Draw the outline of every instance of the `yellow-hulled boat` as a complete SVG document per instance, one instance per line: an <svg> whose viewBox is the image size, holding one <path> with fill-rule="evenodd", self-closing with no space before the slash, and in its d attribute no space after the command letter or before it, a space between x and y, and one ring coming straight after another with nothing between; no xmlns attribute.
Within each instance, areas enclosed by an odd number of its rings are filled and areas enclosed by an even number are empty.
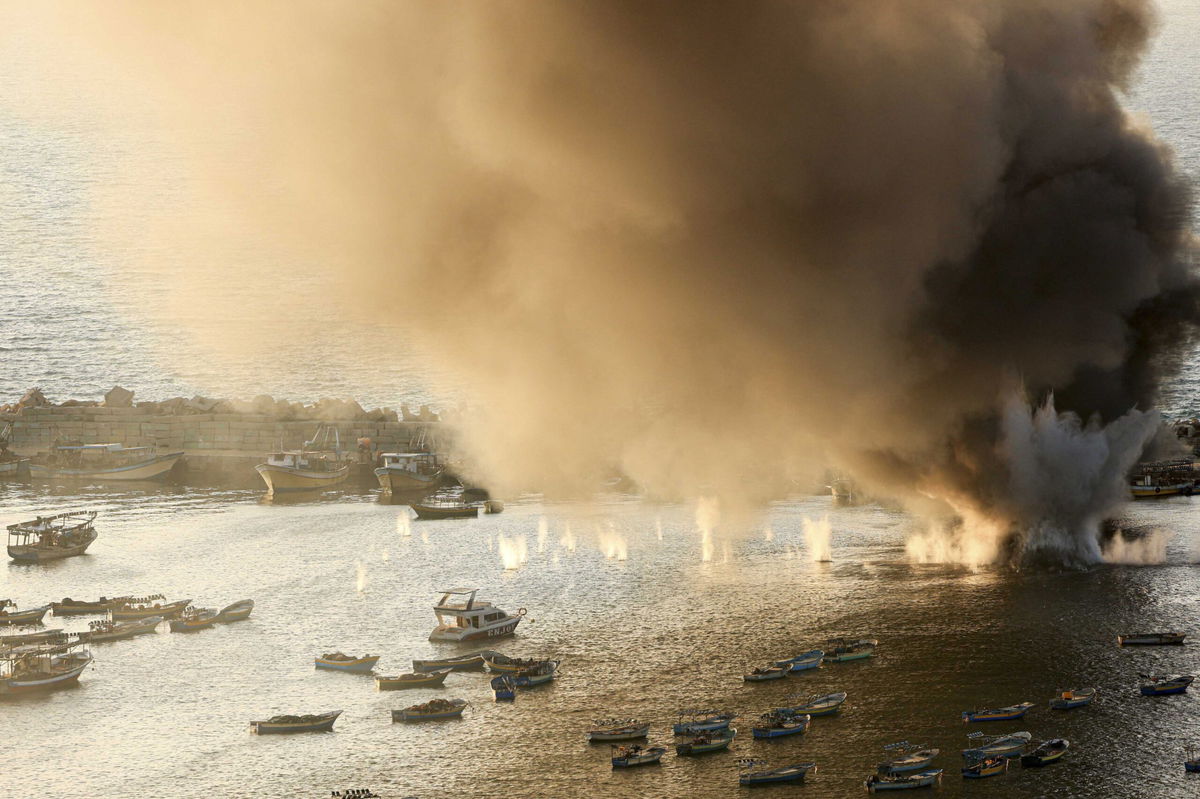
<svg viewBox="0 0 1200 799"><path fill-rule="evenodd" d="M271 493L312 490L323 490L340 484L346 480L350 472L350 465L326 454L301 451L276 452L269 455L267 462L255 467Z"/></svg>
<svg viewBox="0 0 1200 799"><path fill-rule="evenodd" d="M163 479L184 455L182 451L159 454L151 447L126 447L118 443L59 446L43 461L36 461L29 464L30 476L35 479L58 480L74 480L131 481Z"/></svg>

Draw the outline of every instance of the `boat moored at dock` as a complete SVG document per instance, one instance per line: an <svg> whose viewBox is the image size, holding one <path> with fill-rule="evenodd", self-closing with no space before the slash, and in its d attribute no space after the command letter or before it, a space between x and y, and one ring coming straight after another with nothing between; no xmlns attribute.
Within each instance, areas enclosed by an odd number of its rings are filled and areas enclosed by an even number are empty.
<svg viewBox="0 0 1200 799"><path fill-rule="evenodd" d="M1034 707L1034 703L1024 702L1016 705L999 708L964 711L961 716L964 723L973 722L986 722L1016 720L1022 718L1030 709Z"/></svg>
<svg viewBox="0 0 1200 799"><path fill-rule="evenodd" d="M1050 700L1049 704L1050 708L1058 710L1066 710L1086 706L1092 702L1096 694L1096 688L1079 688L1060 691L1059 695Z"/></svg>
<svg viewBox="0 0 1200 799"><path fill-rule="evenodd" d="M381 656L377 655L366 655L359 657L338 652L324 654L314 659L314 666L318 669L342 671L354 673L371 673Z"/></svg>
<svg viewBox="0 0 1200 799"><path fill-rule="evenodd" d="M439 624L429 636L430 641L462 642L502 637L512 635L526 611L521 607L514 616L486 601L475 598L479 589L453 588L441 591L442 596L433 609ZM455 597L466 597L455 602Z"/></svg>
<svg viewBox="0 0 1200 799"><path fill-rule="evenodd" d="M435 699L425 703L411 706L404 709L391 711L393 722L403 722L407 723L440 720L446 720L454 718L460 718L467 704L467 700L459 699L446 700L442 699Z"/></svg>
<svg viewBox="0 0 1200 799"><path fill-rule="evenodd" d="M1187 689L1196 677L1192 675L1184 675L1162 676L1139 675L1147 681L1139 686L1140 693L1145 696L1161 696L1185 693Z"/></svg>
<svg viewBox="0 0 1200 799"><path fill-rule="evenodd" d="M258 734L287 734L307 732L322 732L331 731L337 719L343 711L337 710L319 714L305 715L278 715L264 721L251 721L251 732Z"/></svg>
<svg viewBox="0 0 1200 799"><path fill-rule="evenodd" d="M385 492L397 493L408 491L430 490L438 485L444 475L444 468L440 463L437 455L427 452L381 453L382 465L373 471L381 487Z"/></svg>
<svg viewBox="0 0 1200 799"><path fill-rule="evenodd" d="M588 742L611 742L643 739L649 735L650 724L642 724L638 719L607 719L594 721L594 728L587 732Z"/></svg>
<svg viewBox="0 0 1200 799"><path fill-rule="evenodd" d="M304 451L281 451L268 454L266 462L255 466L271 494L288 492L325 490L344 483L350 473L350 465L342 461L335 455Z"/></svg>
<svg viewBox="0 0 1200 799"><path fill-rule="evenodd" d="M1186 633L1178 632L1159 632L1157 633L1137 633L1118 636L1118 645L1123 646L1149 646L1184 645Z"/></svg>
<svg viewBox="0 0 1200 799"><path fill-rule="evenodd" d="M390 690L399 690L415 688L441 687L451 669L420 673L404 674L392 677L384 676L375 676L376 688L381 691Z"/></svg>
<svg viewBox="0 0 1200 799"><path fill-rule="evenodd" d="M104 481L142 481L163 479L185 455L182 451L159 454L151 447L126 447L119 443L57 446L47 457L34 459L29 465L30 478L58 481L97 480Z"/></svg>
<svg viewBox="0 0 1200 799"><path fill-rule="evenodd" d="M661 746L643 747L639 745L629 746L613 746L612 748L611 764L613 768L624 768L656 764L660 762L667 749Z"/></svg>
<svg viewBox="0 0 1200 799"><path fill-rule="evenodd" d="M869 792L875 792L889 790L898 790L917 789L931 787L940 781L943 773L943 769L933 769L914 774L898 775L891 776L876 774L867 778L865 785Z"/></svg>
<svg viewBox="0 0 1200 799"><path fill-rule="evenodd" d="M10 558L18 562L42 562L84 554L97 537L93 524L98 512L92 511L76 511L49 516L40 516L32 521L9 525L7 551Z"/></svg>
<svg viewBox="0 0 1200 799"><path fill-rule="evenodd" d="M807 774L816 770L816 764L811 762L799 763L772 769L762 769L766 764L764 760L747 758L738 760L739 770L739 784L749 786L764 785L795 782L803 781Z"/></svg>

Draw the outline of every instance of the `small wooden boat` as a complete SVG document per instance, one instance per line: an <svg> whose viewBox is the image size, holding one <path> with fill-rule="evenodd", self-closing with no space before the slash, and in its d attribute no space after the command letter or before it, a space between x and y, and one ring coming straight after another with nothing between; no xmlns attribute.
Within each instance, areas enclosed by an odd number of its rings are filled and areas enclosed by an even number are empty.
<svg viewBox="0 0 1200 799"><path fill-rule="evenodd" d="M636 719L607 719L595 721L595 727L587 732L589 742L609 742L635 740L647 737L650 729L650 724L643 724Z"/></svg>
<svg viewBox="0 0 1200 799"><path fill-rule="evenodd" d="M1041 744L1030 753L1022 756L1020 760L1022 767L1040 767L1057 761L1065 754L1069 747L1069 742L1065 739L1052 739Z"/></svg>
<svg viewBox="0 0 1200 799"><path fill-rule="evenodd" d="M821 666L825 656L825 651L817 649L809 651L792 658L774 662L775 666L786 668L789 673L794 673L817 668Z"/></svg>
<svg viewBox="0 0 1200 799"><path fill-rule="evenodd" d="M9 525L7 550L10 558L17 562L37 563L84 554L97 537L93 524L98 512L92 511L77 511L44 517L40 516L32 521Z"/></svg>
<svg viewBox="0 0 1200 799"><path fill-rule="evenodd" d="M79 638L79 633L69 633L60 628L56 628L37 632L16 634L0 636L0 651L8 650L19 647L36 644L46 644L50 643L61 644L68 642L72 638Z"/></svg>
<svg viewBox="0 0 1200 799"><path fill-rule="evenodd" d="M502 674L491 679L490 683L496 701L510 701L515 700L516 694L516 687L511 675L507 674Z"/></svg>
<svg viewBox="0 0 1200 799"><path fill-rule="evenodd" d="M429 499L411 505L419 520L436 520L466 518L474 518L478 516L480 508L478 504L466 504L460 500L438 499Z"/></svg>
<svg viewBox="0 0 1200 799"><path fill-rule="evenodd" d="M1019 704L1000 708L965 711L961 714L963 722L985 722L1014 720L1022 718L1035 704L1029 702L1024 702Z"/></svg>
<svg viewBox="0 0 1200 799"><path fill-rule="evenodd" d="M997 756L1006 757L1017 757L1032 738L1031 734L1025 731L1005 735L993 736L985 736L982 732L971 733L967 737L977 745L962 751L962 755L965 760L972 762Z"/></svg>
<svg viewBox="0 0 1200 799"><path fill-rule="evenodd" d="M1186 637L1186 633L1176 632L1163 632L1159 633L1143 633L1122 635L1118 636L1118 642L1120 646L1132 646L1136 645L1147 646L1174 645L1183 645Z"/></svg>
<svg viewBox="0 0 1200 799"><path fill-rule="evenodd" d="M753 786L803 781L807 773L816 770L816 764L811 762L799 763L772 769L764 770L760 767L766 765L763 760L746 758L737 761L740 768L739 779L739 785Z"/></svg>
<svg viewBox="0 0 1200 799"><path fill-rule="evenodd" d="M57 617L77 615L105 614L114 609L130 602L135 601L134 597L125 596L112 598L101 597L98 601L79 601L66 597L60 602L51 602L52 613Z"/></svg>
<svg viewBox="0 0 1200 799"><path fill-rule="evenodd" d="M1186 772L1193 773L1200 773L1200 750L1190 745L1186 750L1186 758L1184 764Z"/></svg>
<svg viewBox="0 0 1200 799"><path fill-rule="evenodd" d="M838 692L822 696L811 696L799 704L787 707L775 708L776 712L784 712L796 715L805 714L815 717L837 714L848 697L846 692ZM799 698L795 695L788 698Z"/></svg>
<svg viewBox="0 0 1200 799"><path fill-rule="evenodd" d="M165 620L161 617L150 617L145 619L117 622L106 620L94 621L89 623L89 631L82 635L83 640L93 644L127 639L139 635L154 633L158 625Z"/></svg>
<svg viewBox="0 0 1200 799"><path fill-rule="evenodd" d="M320 714L310 715L278 715L264 721L251 721L251 732L258 734L284 734L308 732L320 732L331 731L335 722L343 711L337 710Z"/></svg>
<svg viewBox="0 0 1200 799"><path fill-rule="evenodd" d="M774 711L761 715L762 724L752 727L752 736L756 739L768 739L806 733L812 717L808 715L796 715Z"/></svg>
<svg viewBox="0 0 1200 799"><path fill-rule="evenodd" d="M680 720L673 725L673 734L678 735L688 735L703 732L721 730L726 729L733 720L737 718L737 714L720 712L715 710L693 709L680 710Z"/></svg>
<svg viewBox="0 0 1200 799"><path fill-rule="evenodd" d="M700 732L690 736L684 741L675 745L677 755L686 756L704 754L727 749L736 735L736 729L728 728L728 729Z"/></svg>
<svg viewBox="0 0 1200 799"><path fill-rule="evenodd" d="M534 666L519 670L511 675L515 686L524 689L535 687L549 682L555 679L559 662L555 660L540 661Z"/></svg>
<svg viewBox="0 0 1200 799"><path fill-rule="evenodd" d="M165 598L160 595L156 595L149 597L131 599L110 610L111 618L115 621L138 619L159 616L170 619L179 615L190 605L192 599L185 599L163 604L160 602Z"/></svg>
<svg viewBox="0 0 1200 799"><path fill-rule="evenodd" d="M485 665L484 656L478 653L473 655L463 656L458 658L419 660L414 659L412 663L414 672L438 671L444 669L450 669L456 671L479 670L483 669Z"/></svg>
<svg viewBox="0 0 1200 799"><path fill-rule="evenodd" d="M1005 773L1008 767L1009 761L1006 757L990 757L976 762L963 767L961 771L964 778L969 779L976 779L996 776Z"/></svg>
<svg viewBox="0 0 1200 799"><path fill-rule="evenodd" d="M866 780L865 785L869 792L874 792L888 790L897 790L916 789L930 787L939 782L943 773L943 769L933 769L914 774L904 775L873 775Z"/></svg>
<svg viewBox="0 0 1200 799"><path fill-rule="evenodd" d="M392 722L417 722L460 718L467 704L467 700L457 699L448 700L440 699L435 699L428 702L408 707L402 710L392 710Z"/></svg>
<svg viewBox="0 0 1200 799"><path fill-rule="evenodd" d="M638 744L633 746L612 746L611 768L624 768L655 764L659 763L667 750L661 746L644 748Z"/></svg>
<svg viewBox="0 0 1200 799"><path fill-rule="evenodd" d="M81 647L81 643L77 641L58 644L42 644L18 648L0 654L0 695L19 694L55 690L76 684L83 672L93 659L89 651Z"/></svg>
<svg viewBox="0 0 1200 799"><path fill-rule="evenodd" d="M394 677L382 676L376 676L375 681L378 690L400 690L412 688L441 687L451 669L442 669L444 670L422 673L402 674Z"/></svg>
<svg viewBox="0 0 1200 799"><path fill-rule="evenodd" d="M1147 681L1140 686L1140 693L1145 696L1163 696L1184 693L1196 677L1192 675L1157 676L1141 675Z"/></svg>
<svg viewBox="0 0 1200 799"><path fill-rule="evenodd" d="M878 772L885 775L892 775L925 769L940 753L940 749L911 744L905 740L885 746L884 750L893 753L893 757L886 761L879 763L877 767Z"/></svg>
<svg viewBox="0 0 1200 799"><path fill-rule="evenodd" d="M776 666L771 667L762 667L756 668L751 672L743 675L743 680L747 682L755 682L775 680L783 678L786 676L788 670L782 667Z"/></svg>
<svg viewBox="0 0 1200 799"><path fill-rule="evenodd" d="M314 664L317 669L333 670L357 673L370 673L381 656L365 655L361 657L357 657L339 652L324 654L314 659Z"/></svg>
<svg viewBox="0 0 1200 799"><path fill-rule="evenodd" d="M1058 696L1050 700L1049 705L1051 709L1064 710L1085 706L1092 702L1096 694L1096 688L1081 688L1061 691Z"/></svg>
<svg viewBox="0 0 1200 799"><path fill-rule="evenodd" d="M218 611L213 608L202 608L188 607L178 617L169 621L169 627L172 632L191 632L212 627L218 620Z"/></svg>
<svg viewBox="0 0 1200 799"><path fill-rule="evenodd" d="M872 657L878 644L876 639L860 639L852 641L844 638L832 640L833 650L827 650L823 660L837 663L858 660Z"/></svg>
<svg viewBox="0 0 1200 799"><path fill-rule="evenodd" d="M536 659L513 658L495 652L491 652L481 656L489 671L496 673L515 673L524 669L533 668L544 661Z"/></svg>
<svg viewBox="0 0 1200 799"><path fill-rule="evenodd" d="M248 618L253 610L254 606L254 601L250 599L245 599L231 604L221 609L216 620L222 623L226 623L244 620Z"/></svg>
<svg viewBox="0 0 1200 799"><path fill-rule="evenodd" d="M50 609L50 604L21 611L16 609L18 605L9 599L0 599L0 625L41 625L43 618Z"/></svg>

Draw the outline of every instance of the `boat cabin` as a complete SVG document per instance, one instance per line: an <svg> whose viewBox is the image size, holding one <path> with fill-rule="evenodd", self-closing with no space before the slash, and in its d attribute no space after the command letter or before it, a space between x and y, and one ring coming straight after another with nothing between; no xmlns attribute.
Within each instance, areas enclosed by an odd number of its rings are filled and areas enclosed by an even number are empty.
<svg viewBox="0 0 1200 799"><path fill-rule="evenodd" d="M417 475L436 475L442 468L438 461L437 455L426 452L411 452L409 453L382 453L382 466L388 470L406 472Z"/></svg>
<svg viewBox="0 0 1200 799"><path fill-rule="evenodd" d="M439 627L456 627L465 629L481 629L489 627L506 618L508 614L492 605L490 601L475 599L479 589L453 588L441 591L443 595L434 608ZM466 597L456 601L453 597Z"/></svg>
<svg viewBox="0 0 1200 799"><path fill-rule="evenodd" d="M336 471L341 468L337 460L331 458L327 455L304 451L280 451L267 454L267 465L276 467L320 472L329 471Z"/></svg>

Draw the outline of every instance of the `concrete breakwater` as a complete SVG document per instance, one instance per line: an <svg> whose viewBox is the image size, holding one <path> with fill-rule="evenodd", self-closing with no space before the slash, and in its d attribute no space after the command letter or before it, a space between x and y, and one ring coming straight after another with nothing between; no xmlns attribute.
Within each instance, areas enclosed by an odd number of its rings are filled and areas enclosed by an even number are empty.
<svg viewBox="0 0 1200 799"><path fill-rule="evenodd" d="M351 401L324 401L306 407L290 403L275 404L271 413L256 413L252 409L239 411L233 403L196 398L183 403L140 403L123 407L70 401L57 405L44 401L9 407L0 413L0 427L8 426L8 446L16 454L34 456L50 452L57 445L96 443L120 443L126 446L148 446L162 452L184 451L186 456L171 474L171 480L186 483L240 487L262 487L262 481L252 468L269 452L280 449L298 449L313 437L321 425L337 432L342 451L363 466L356 471L363 480L375 483L371 469L379 452L406 451L417 448L444 453L448 444L443 425L427 409L422 416L385 410L364 411ZM364 439L370 442L362 448L358 443Z"/></svg>

